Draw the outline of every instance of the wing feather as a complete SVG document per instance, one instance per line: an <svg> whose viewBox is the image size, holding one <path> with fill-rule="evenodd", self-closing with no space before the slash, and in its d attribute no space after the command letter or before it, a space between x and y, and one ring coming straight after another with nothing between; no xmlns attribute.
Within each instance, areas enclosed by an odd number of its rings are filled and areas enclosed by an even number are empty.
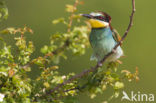
<svg viewBox="0 0 156 103"><path fill-rule="evenodd" d="M121 38L119 34L116 29L113 29L112 32L113 37L116 42L118 42L122 39Z"/></svg>

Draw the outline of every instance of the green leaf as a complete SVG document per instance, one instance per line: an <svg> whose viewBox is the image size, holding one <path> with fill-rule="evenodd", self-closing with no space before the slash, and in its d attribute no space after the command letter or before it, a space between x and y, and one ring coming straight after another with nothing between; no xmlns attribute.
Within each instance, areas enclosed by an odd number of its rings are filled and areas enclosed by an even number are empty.
<svg viewBox="0 0 156 103"><path fill-rule="evenodd" d="M62 23L65 24L67 24L67 23L64 18L59 18L54 20L51 22L54 24Z"/></svg>
<svg viewBox="0 0 156 103"><path fill-rule="evenodd" d="M117 81L114 86L114 89L120 89L124 87L124 83Z"/></svg>

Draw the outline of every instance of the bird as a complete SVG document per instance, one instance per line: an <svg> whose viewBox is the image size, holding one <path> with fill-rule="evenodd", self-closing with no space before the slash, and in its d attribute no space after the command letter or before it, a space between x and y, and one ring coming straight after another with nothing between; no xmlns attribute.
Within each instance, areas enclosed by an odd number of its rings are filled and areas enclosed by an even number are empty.
<svg viewBox="0 0 156 103"><path fill-rule="evenodd" d="M88 22L90 23L91 27L91 31L89 36L89 40L92 48L93 49L93 53L90 59L91 60L97 60L95 61L100 62L104 57L106 55L113 50L114 50L114 54L109 57L108 57L106 61L110 62L114 62L118 60L122 55L123 57L123 51L120 44L115 51L114 49L113 49L117 43L121 40L121 38L119 34L116 30L117 29L113 29L111 25L111 20L112 22L111 15L110 17L107 13L100 11L97 12L92 12L88 14L82 14L80 15L89 19Z"/></svg>

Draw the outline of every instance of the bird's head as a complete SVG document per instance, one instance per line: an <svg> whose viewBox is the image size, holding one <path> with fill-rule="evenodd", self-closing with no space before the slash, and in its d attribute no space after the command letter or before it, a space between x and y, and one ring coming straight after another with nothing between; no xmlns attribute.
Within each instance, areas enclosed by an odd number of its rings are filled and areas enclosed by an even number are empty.
<svg viewBox="0 0 156 103"><path fill-rule="evenodd" d="M82 16L88 18L89 19L89 23L90 23L92 28L104 28L109 27L111 22L111 18L107 13L103 12L93 12L89 14L81 14Z"/></svg>

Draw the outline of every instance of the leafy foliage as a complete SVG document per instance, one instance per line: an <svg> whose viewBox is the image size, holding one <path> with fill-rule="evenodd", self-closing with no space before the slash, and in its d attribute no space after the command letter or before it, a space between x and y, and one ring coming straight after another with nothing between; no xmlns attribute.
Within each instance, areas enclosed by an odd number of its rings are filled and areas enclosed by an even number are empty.
<svg viewBox="0 0 156 103"><path fill-rule="evenodd" d="M2 19L7 19L8 15L8 10L6 6L5 7L5 2L4 1L0 1L0 21L4 20Z"/></svg>
<svg viewBox="0 0 156 103"><path fill-rule="evenodd" d="M33 32L29 27L25 26L22 28L7 28L0 31L1 35L14 35L15 44L9 45L11 44L6 43L5 39L1 39L2 48L0 50L0 89L1 99L3 103L50 103L48 102L55 103L74 103L77 101L76 96L82 94L80 93L88 92L90 98L95 98L98 93L103 93L108 87L112 87L114 91L111 98L118 97L120 91L118 91L124 87L124 79L131 81L134 79L138 80L138 70L133 74L127 70L124 70L120 72L117 68L118 63L108 63L107 69L99 68L98 71L90 73L83 78L78 78L64 85L56 91L51 92L54 88L68 80L76 74L70 73L67 75L62 75L57 71L59 68L58 64L60 63L60 58L67 59L66 51L69 51L76 56L79 55L84 55L86 50L89 46L88 36L90 29L86 24L78 26L72 26L73 20L79 24L81 16L79 14L75 14L77 10L77 5L84 3L78 0L75 0L75 5L66 4L66 11L72 15L67 20L64 18L60 18L52 21L53 24L61 23L67 26L67 32L64 33L58 32L52 35L50 39L50 45L46 45L41 48L41 52L45 55L44 56L40 56L36 58L31 58L35 49L32 41L27 41L25 35L29 34L33 34ZM8 14L8 11L6 7L3 2L0 2L0 21L7 18ZM31 79L28 74L33 67L40 69L41 73L35 80Z"/></svg>

